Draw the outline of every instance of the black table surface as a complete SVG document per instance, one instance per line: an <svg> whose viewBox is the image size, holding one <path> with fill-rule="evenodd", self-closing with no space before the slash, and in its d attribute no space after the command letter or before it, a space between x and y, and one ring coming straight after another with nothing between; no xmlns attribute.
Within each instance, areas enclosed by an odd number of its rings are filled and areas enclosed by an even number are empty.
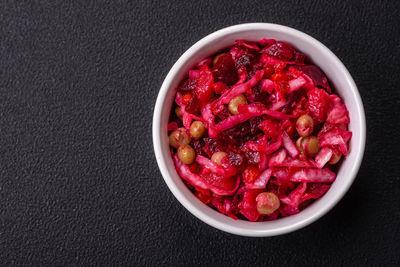
<svg viewBox="0 0 400 267"><path fill-rule="evenodd" d="M58 266L63 265L151 265L182 266L199 265L305 265L310 266L333 265L400 265L400 172L399 141L400 69L399 65L400 37L399 2L393 1L163 1L116 1L108 3L77 1L1 1L0 11L0 265ZM152 113L159 89L168 71L183 52L202 37L223 27L247 22L271 22L293 27L312 35L330 48L346 65L356 82L364 103L368 126L365 156L356 181L342 201L320 220L296 232L272 238L249 238L231 235L215 229L198 220L179 204L163 181L155 160L151 135Z"/></svg>

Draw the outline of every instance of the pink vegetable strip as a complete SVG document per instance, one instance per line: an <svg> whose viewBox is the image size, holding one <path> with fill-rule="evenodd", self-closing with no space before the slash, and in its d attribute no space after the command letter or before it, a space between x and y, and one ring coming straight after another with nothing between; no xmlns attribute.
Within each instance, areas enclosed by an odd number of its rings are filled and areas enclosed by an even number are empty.
<svg viewBox="0 0 400 267"><path fill-rule="evenodd" d="M223 196L227 196L231 195L235 193L239 187L240 183L240 178L241 177L237 176L236 183L235 187L231 190L226 190L213 186L209 184L200 176L191 172L188 166L180 161L177 154L173 158L175 166L178 173L181 177L194 186L200 188L200 189L209 190L218 195Z"/></svg>
<svg viewBox="0 0 400 267"><path fill-rule="evenodd" d="M310 183L312 184L308 184L307 189L305 193L302 197L301 202L305 201L309 199L317 199L321 197L328 191L331 186L327 184L315 183Z"/></svg>
<svg viewBox="0 0 400 267"><path fill-rule="evenodd" d="M285 168L274 168L273 175L274 176L279 179L286 180L294 182L332 182L336 179L336 174L328 169L327 168L323 169L313 169L309 168L309 169L304 168L297 171L293 173L289 173L289 171Z"/></svg>
<svg viewBox="0 0 400 267"><path fill-rule="evenodd" d="M211 110L211 104L207 104L203 107L202 112L203 123L204 123L206 128L208 128L209 135L211 136L215 136L216 134L214 128L214 124L215 118Z"/></svg>
<svg viewBox="0 0 400 267"><path fill-rule="evenodd" d="M342 129L338 127L335 127L331 129L330 130L323 134L319 134L318 137L322 142L324 138L325 138L333 136L340 136L343 138L344 142L348 142L350 139L352 135L353 134L349 131Z"/></svg>
<svg viewBox="0 0 400 267"><path fill-rule="evenodd" d="M233 86L236 86L242 84L246 81L247 73L245 70L243 71L242 71L238 73L239 77L239 78L235 85Z"/></svg>
<svg viewBox="0 0 400 267"><path fill-rule="evenodd" d="M298 208L298 207L302 201L302 198L307 188L307 183L302 183L298 185L288 196L280 198L280 201L294 208Z"/></svg>
<svg viewBox="0 0 400 267"><path fill-rule="evenodd" d="M350 139L352 135L352 133L348 131L335 127L335 128L331 130L323 135L319 137L319 143L320 147L325 147L338 145L339 149L343 155L347 155L348 154L348 150L347 143Z"/></svg>
<svg viewBox="0 0 400 267"><path fill-rule="evenodd" d="M219 165L213 162L209 159L203 156L199 155L197 155L196 160L197 163L204 168L208 169L211 172L215 173L224 177L228 177L232 176L236 174L236 170L233 168L225 169Z"/></svg>
<svg viewBox="0 0 400 267"><path fill-rule="evenodd" d="M269 167L277 166L281 166L281 165L285 160L287 156L285 149L280 149L280 150L271 155L269 163Z"/></svg>
<svg viewBox="0 0 400 267"><path fill-rule="evenodd" d="M282 144L282 138L283 137L279 136L278 140L275 142L265 147L264 152L266 154L270 154L274 152L280 148Z"/></svg>
<svg viewBox="0 0 400 267"><path fill-rule="evenodd" d="M287 103L287 101L283 100L273 103L270 107L270 110L274 110L276 111L280 109L286 105Z"/></svg>
<svg viewBox="0 0 400 267"><path fill-rule="evenodd" d="M249 105L239 105L238 109L240 113L241 111L241 107L243 110L243 106L248 106L244 109L247 109L247 111L231 116L215 125L213 131L209 131L209 135L210 137L214 137L219 133L235 126L250 119L251 118L263 115L269 115L269 116L282 119L282 118L286 118L289 117L285 114L277 111L272 111L262 107Z"/></svg>
<svg viewBox="0 0 400 267"><path fill-rule="evenodd" d="M301 76L300 76L296 78L291 80L288 82L289 86L289 92L293 92L301 88L307 82L305 78Z"/></svg>
<svg viewBox="0 0 400 267"><path fill-rule="evenodd" d="M249 150L253 151L257 151L262 152L266 155L272 154L272 153L276 151L281 147L282 143L282 138L280 135L276 141L268 145L267 144L267 136L264 135L264 136L260 138L257 142L252 141L248 141L246 144L246 146Z"/></svg>
<svg viewBox="0 0 400 267"><path fill-rule="evenodd" d="M286 132L287 131L283 131L282 136L283 145L290 155L294 158L295 158L299 155L299 151L297 149L295 145L291 139Z"/></svg>
<svg viewBox="0 0 400 267"><path fill-rule="evenodd" d="M271 155L271 157L269 161L269 167L288 167L309 168L313 168L316 166L315 165L307 161L303 161L298 159L292 159L291 157L287 156L285 149L282 149L277 152Z"/></svg>
<svg viewBox="0 0 400 267"><path fill-rule="evenodd" d="M272 174L272 170L273 169L269 168L260 173L260 175L255 179L253 183L249 184L246 184L246 186L250 189L262 189L266 188L266 186Z"/></svg>
<svg viewBox="0 0 400 267"><path fill-rule="evenodd" d="M177 171L180 176L192 185L199 188L206 190L209 190L209 186L206 183L203 178L202 178L198 175L191 172L189 167L180 160L177 154L176 153L173 159Z"/></svg>
<svg viewBox="0 0 400 267"><path fill-rule="evenodd" d="M348 111L346 107L342 102L341 104L341 100L338 96L334 95L330 95L331 103L332 101L333 105L329 110L328 109L326 122L333 124L348 124L350 121L348 114Z"/></svg>
<svg viewBox="0 0 400 267"><path fill-rule="evenodd" d="M333 151L329 148L322 148L316 156L315 158L316 166L319 168L323 168L328 161L329 161L333 154Z"/></svg>
<svg viewBox="0 0 400 267"><path fill-rule="evenodd" d="M233 127L243 122L244 122L253 117L260 116L259 114L245 113L241 114L239 114L231 116L215 125L214 130L214 132L210 132L209 130L209 136L211 137L215 137L216 135L217 134Z"/></svg>
<svg viewBox="0 0 400 267"><path fill-rule="evenodd" d="M320 143L318 144L322 147L334 146L336 145L338 146L340 151L343 155L347 155L348 154L348 150L347 145L343 138L340 136L327 136L329 137L324 137Z"/></svg>
<svg viewBox="0 0 400 267"><path fill-rule="evenodd" d="M245 83L233 86L232 88L221 95L221 97L214 102L213 105L215 107L219 106L223 104L228 104L232 98L245 92L250 89L258 83L264 74L264 70L258 70L250 80Z"/></svg>
<svg viewBox="0 0 400 267"><path fill-rule="evenodd" d="M273 81L272 81L268 79L263 79L261 82L261 90L264 91L268 92L270 94L272 93L275 86Z"/></svg>
<svg viewBox="0 0 400 267"><path fill-rule="evenodd" d="M258 113L261 115L267 115L274 118L281 120L287 119L292 117L292 116L285 114L285 113L273 110L270 110L266 108L261 104L261 106L258 102L258 104L254 103L256 104L244 105L239 105L238 108L239 113L244 113L249 112Z"/></svg>

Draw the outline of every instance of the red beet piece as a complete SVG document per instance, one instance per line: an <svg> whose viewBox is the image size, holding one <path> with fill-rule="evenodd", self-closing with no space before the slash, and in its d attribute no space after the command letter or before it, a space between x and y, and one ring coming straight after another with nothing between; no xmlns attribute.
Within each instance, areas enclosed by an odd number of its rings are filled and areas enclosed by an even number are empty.
<svg viewBox="0 0 400 267"><path fill-rule="evenodd" d="M253 183L256 178L257 178L260 173L259 169L256 166L250 165L248 166L247 166L245 170L244 170L242 174L243 176L243 180L247 183Z"/></svg>
<svg viewBox="0 0 400 267"><path fill-rule="evenodd" d="M331 92L331 89L327 78L320 68L314 65L306 65L302 66L298 66L298 69L302 71L302 72L310 77L313 81L316 86L320 86L324 88L329 92Z"/></svg>
<svg viewBox="0 0 400 267"><path fill-rule="evenodd" d="M281 60L288 61L292 58L295 50L294 50L292 46L287 43L278 41L265 48L261 50L261 53L264 53L274 57Z"/></svg>
<svg viewBox="0 0 400 267"><path fill-rule="evenodd" d="M313 118L319 123L325 121L327 114L327 112L330 107L330 100L328 95L326 91L322 89L314 88L310 90L309 90L307 94L307 96L309 100L308 104L309 108L309 110Z"/></svg>
<svg viewBox="0 0 400 267"><path fill-rule="evenodd" d="M213 91L212 87L213 81L214 80L211 71L207 65L203 65L200 70L199 78L197 80L195 89L195 93L199 100L201 104L202 105L203 105L207 104L210 99L213 95Z"/></svg>
<svg viewBox="0 0 400 267"><path fill-rule="evenodd" d="M236 181L239 180L236 176L226 177L224 177L214 173L209 173L207 174L202 176L202 177L210 187L210 189L214 187L226 192L226 194L219 194L222 195L230 195L234 193L237 189L239 185L240 184Z"/></svg>
<svg viewBox="0 0 400 267"><path fill-rule="evenodd" d="M281 132L280 129L279 123L275 121L270 119L266 119L259 124L259 128L264 132L267 137L271 137L271 138L279 136Z"/></svg>
<svg viewBox="0 0 400 267"><path fill-rule="evenodd" d="M186 78L188 79L183 80L179 85L177 89L177 90L183 94L189 93L195 88L196 84L196 80L190 78Z"/></svg>
<svg viewBox="0 0 400 267"><path fill-rule="evenodd" d="M257 195L263 191L261 190L256 190L252 189L254 190L249 190L245 192L244 191L242 203L240 203L241 211L240 211L248 220L253 221L257 221L260 215L257 211L257 204L256 199Z"/></svg>
<svg viewBox="0 0 400 267"><path fill-rule="evenodd" d="M247 47L240 45L236 45L234 46L233 46L230 52L235 63L236 67L239 71L240 73L240 70L245 70L249 71L252 66L258 61L259 57L259 53L256 51Z"/></svg>
<svg viewBox="0 0 400 267"><path fill-rule="evenodd" d="M244 158L240 153L236 153L230 152L228 155L228 161L231 165L236 166L241 166L244 162Z"/></svg>
<svg viewBox="0 0 400 267"><path fill-rule="evenodd" d="M202 155L204 156L205 154L202 149L202 148L204 145L202 141L201 140L193 139L191 142L191 146L192 146L196 153L196 155Z"/></svg>
<svg viewBox="0 0 400 267"><path fill-rule="evenodd" d="M236 83L238 79L238 73L234 62L230 53L226 53L220 57L219 58L215 65L212 67L212 71L215 81L221 81L226 84L228 85L232 85Z"/></svg>
<svg viewBox="0 0 400 267"><path fill-rule="evenodd" d="M256 117L249 119L250 127L250 132L251 134L255 134L262 120L261 115L260 117Z"/></svg>
<svg viewBox="0 0 400 267"><path fill-rule="evenodd" d="M216 94L221 94L225 91L228 90L228 86L224 83L220 81L217 82L213 84L213 89Z"/></svg>
<svg viewBox="0 0 400 267"><path fill-rule="evenodd" d="M294 62L297 64L304 64L305 60L306 60L306 55L302 54L304 53L299 52L295 52L294 56L293 61Z"/></svg>
<svg viewBox="0 0 400 267"><path fill-rule="evenodd" d="M246 151L248 152L244 152L245 157L246 157L248 165L249 164L258 164L260 161L260 153L256 151L255 152L253 151Z"/></svg>
<svg viewBox="0 0 400 267"><path fill-rule="evenodd" d="M200 103L199 99L196 94L192 94L192 95L189 101L186 105L185 108L186 112L197 115L199 115L200 111Z"/></svg>

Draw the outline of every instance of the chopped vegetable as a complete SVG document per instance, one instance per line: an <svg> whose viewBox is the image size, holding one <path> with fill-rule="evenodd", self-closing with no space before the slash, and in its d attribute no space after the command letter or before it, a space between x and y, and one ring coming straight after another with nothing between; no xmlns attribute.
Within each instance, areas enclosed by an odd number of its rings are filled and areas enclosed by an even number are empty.
<svg viewBox="0 0 400 267"><path fill-rule="evenodd" d="M259 169L256 166L250 165L243 171L242 177L243 175L243 181L244 179L245 183L249 184L253 183L260 173Z"/></svg>
<svg viewBox="0 0 400 267"><path fill-rule="evenodd" d="M208 66L205 63L201 68L199 72L198 77L196 84L195 90L194 91L200 102L203 105L207 104L209 99L212 97L213 93L212 85L213 83L213 76L211 71Z"/></svg>
<svg viewBox="0 0 400 267"><path fill-rule="evenodd" d="M294 158L295 158L299 155L299 151L297 149L295 145L291 139L286 132L285 130L282 134L282 137L283 145L290 155Z"/></svg>
<svg viewBox="0 0 400 267"><path fill-rule="evenodd" d="M275 168L272 175L279 179L286 180L294 182L332 182L336 179L336 174L328 169L327 168L323 169L302 168L296 171L292 172L291 172L286 168Z"/></svg>
<svg viewBox="0 0 400 267"><path fill-rule="evenodd" d="M308 103L309 109L312 116L316 121L320 123L324 121L325 121L327 114L328 110L330 107L330 100L328 95L326 91L322 89L318 89L316 87L308 91L307 96L309 100Z"/></svg>
<svg viewBox="0 0 400 267"><path fill-rule="evenodd" d="M236 174L236 169L234 166L226 165L225 168L221 165L223 164L218 164L211 160L203 156L199 155L196 157L196 161L199 165L213 173L217 174L224 177L230 177Z"/></svg>
<svg viewBox="0 0 400 267"><path fill-rule="evenodd" d="M228 90L223 94L222 94L220 98L216 100L213 104L214 107L219 107L223 104L228 104L234 97L244 93L250 89L258 83L263 76L264 72L263 70L259 70L248 82L233 86L230 90Z"/></svg>
<svg viewBox="0 0 400 267"><path fill-rule="evenodd" d="M250 189L265 189L268 182L270 178L272 173L272 169L266 169L258 175L258 177L251 183L247 183L246 186Z"/></svg>
<svg viewBox="0 0 400 267"><path fill-rule="evenodd" d="M320 152L316 155L315 159L316 165L318 168L322 168L326 165L325 164L329 162L333 154L333 153L332 149L328 148L324 148L319 151Z"/></svg>

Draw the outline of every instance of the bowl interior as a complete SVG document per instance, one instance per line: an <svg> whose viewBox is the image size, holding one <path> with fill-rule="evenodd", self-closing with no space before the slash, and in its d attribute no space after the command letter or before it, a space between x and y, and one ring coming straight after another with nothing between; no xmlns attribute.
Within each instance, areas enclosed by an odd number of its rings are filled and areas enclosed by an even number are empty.
<svg viewBox="0 0 400 267"><path fill-rule="evenodd" d="M162 174L170 189L181 203L198 218L219 229L235 234L251 236L266 236L280 234L295 230L308 224L320 217L336 204L347 191L355 177L362 159L365 139L365 121L362 103L358 92L353 80L347 70L337 57L328 49L315 39L299 31L279 25L260 23L258 24L246 24L235 26L218 31L202 39L185 52L173 67L163 83L156 105L153 124L153 134L156 156ZM336 180L328 192L320 199L298 214L269 222L251 222L240 220L236 221L211 209L197 199L182 182L175 169L169 150L168 139L166 131L170 112L174 99L175 89L181 80L188 72L191 67L202 59L234 44L235 40L240 39L257 41L263 38L272 38L290 43L298 50L304 53L317 65L324 71L334 88L336 93L343 99L349 111L350 117L349 129L353 134L350 144L350 152L340 167Z"/></svg>

